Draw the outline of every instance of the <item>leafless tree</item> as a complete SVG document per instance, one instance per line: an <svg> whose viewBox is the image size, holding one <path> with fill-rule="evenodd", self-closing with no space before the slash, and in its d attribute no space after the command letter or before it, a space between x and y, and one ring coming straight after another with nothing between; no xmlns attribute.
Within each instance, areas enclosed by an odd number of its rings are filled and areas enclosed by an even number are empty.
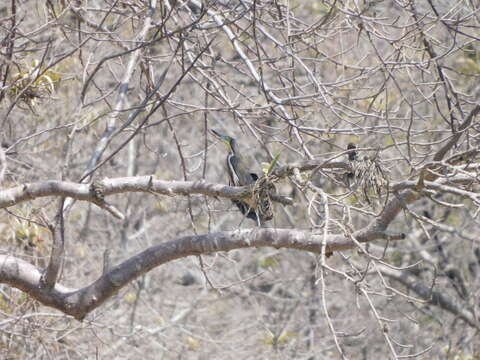
<svg viewBox="0 0 480 360"><path fill-rule="evenodd" d="M1 60L0 65L0 209L0 353L4 358L55 359L115 358L322 359L417 358L472 359L480 356L480 246L478 241L480 202L480 84L479 5L477 1L416 0L315 0L173 0L41 1L11 0L0 3ZM229 185L225 163L226 149L208 133L211 128L235 137L242 155L260 180L243 188ZM258 185L275 184L273 221L258 225L243 215L229 201L254 197Z"/></svg>

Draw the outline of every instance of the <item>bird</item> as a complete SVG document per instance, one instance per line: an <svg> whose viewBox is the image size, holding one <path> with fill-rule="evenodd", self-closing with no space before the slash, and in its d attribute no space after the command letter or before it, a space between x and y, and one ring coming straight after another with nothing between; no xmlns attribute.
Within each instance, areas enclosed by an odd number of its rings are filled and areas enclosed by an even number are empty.
<svg viewBox="0 0 480 360"><path fill-rule="evenodd" d="M350 162L350 166L354 169L354 163L355 163L357 159L357 151L354 151L357 147L354 143L350 142L347 146L347 150L349 150L348 157L348 161ZM355 175L355 173L354 175L355 170L353 171L349 171L346 173L345 182L350 189L351 183Z"/></svg>
<svg viewBox="0 0 480 360"><path fill-rule="evenodd" d="M350 142L347 146L347 150L351 150L350 151L348 154L348 159L349 161L353 161L357 160L357 152L352 150L355 150L357 147L354 143Z"/></svg>
<svg viewBox="0 0 480 360"><path fill-rule="evenodd" d="M226 145L228 152L226 159L227 169L231 186L244 186L256 183L259 178L257 174L249 171L245 163L244 159L240 153L237 142L235 139L229 136L221 134L217 130L210 129L210 131L214 136L222 141ZM261 197L259 201L255 201L253 197L251 199L243 200L233 199L232 202L236 205L243 215L259 224L263 222L271 220L273 217L269 199L263 196L265 192L260 191Z"/></svg>

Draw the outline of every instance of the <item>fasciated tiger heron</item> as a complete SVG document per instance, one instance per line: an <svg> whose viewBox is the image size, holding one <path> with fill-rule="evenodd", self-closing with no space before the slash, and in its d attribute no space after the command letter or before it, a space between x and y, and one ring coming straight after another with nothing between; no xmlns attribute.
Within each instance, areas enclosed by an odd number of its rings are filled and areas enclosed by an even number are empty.
<svg viewBox="0 0 480 360"><path fill-rule="evenodd" d="M245 186L255 183L259 178L256 173L250 172L245 162L244 158L240 153L236 140L229 136L221 134L211 128L210 132L219 139L226 145L228 152L226 160L227 169L230 181L230 185L237 186ZM232 201L246 217L253 220L259 224L272 219L273 215L270 204L270 200L264 196L264 192L260 191L261 197L257 201L253 195L250 199L242 200L234 199Z"/></svg>

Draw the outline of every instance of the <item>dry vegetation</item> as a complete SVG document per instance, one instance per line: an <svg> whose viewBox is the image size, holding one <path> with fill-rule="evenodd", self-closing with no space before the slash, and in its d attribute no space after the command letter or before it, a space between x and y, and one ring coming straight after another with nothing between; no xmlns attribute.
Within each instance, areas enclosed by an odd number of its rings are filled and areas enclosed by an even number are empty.
<svg viewBox="0 0 480 360"><path fill-rule="evenodd" d="M398 359L402 357L467 360L480 358L480 245L479 240L480 170L480 4L474 0L338 0L320 1L294 0L89 0L7 1L0 4L0 287L0 358L15 359ZM271 176L279 195L293 198L293 206L275 202L273 220L259 227L240 213L230 200L251 195L251 189L228 186L225 147L208 133L211 128L235 137L253 172L260 174L278 157ZM349 160L348 143L357 144L356 160Z"/></svg>

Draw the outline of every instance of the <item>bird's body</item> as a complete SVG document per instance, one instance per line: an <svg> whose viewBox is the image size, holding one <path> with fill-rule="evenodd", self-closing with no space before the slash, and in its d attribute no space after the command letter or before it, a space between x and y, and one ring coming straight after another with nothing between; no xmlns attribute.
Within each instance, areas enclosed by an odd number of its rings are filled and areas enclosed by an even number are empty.
<svg viewBox="0 0 480 360"><path fill-rule="evenodd" d="M255 182L257 180L252 177L252 173L251 173L246 169L244 164L239 157L234 154L233 152L229 152L226 159L229 176L233 186L239 186L248 185ZM258 177L255 173L254 175L258 180Z"/></svg>

